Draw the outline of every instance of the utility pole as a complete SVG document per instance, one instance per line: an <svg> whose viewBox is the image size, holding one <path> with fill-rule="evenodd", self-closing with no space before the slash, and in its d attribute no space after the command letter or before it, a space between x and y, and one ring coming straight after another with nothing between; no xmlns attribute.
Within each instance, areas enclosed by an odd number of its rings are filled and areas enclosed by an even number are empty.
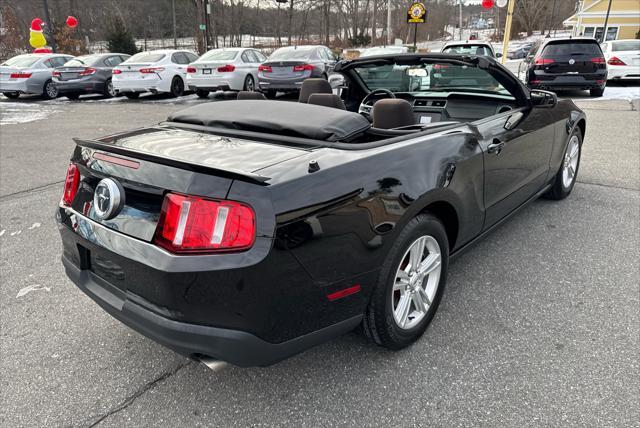
<svg viewBox="0 0 640 428"><path fill-rule="evenodd" d="M462 39L462 0L459 0L459 37L461 41Z"/></svg>
<svg viewBox="0 0 640 428"><path fill-rule="evenodd" d="M604 26L601 40L598 41L601 43L605 41L606 41L607 35L607 29L610 12L612 4L612 0L609 0Z"/></svg>
<svg viewBox="0 0 640 428"><path fill-rule="evenodd" d="M556 4L556 0L554 0L552 6L550 22L548 26L549 26L547 37L550 37L551 33L551 30L554 25L555 12Z"/></svg>
<svg viewBox="0 0 640 428"><path fill-rule="evenodd" d="M504 31L503 52L501 59L501 63L505 64L507 56L509 41L510 37L513 14L515 3L516 0L509 0L507 13Z"/></svg>
<svg viewBox="0 0 640 428"><path fill-rule="evenodd" d="M173 37L174 49L177 49L177 44L176 25L176 15L175 4L175 0L172 0L172 9Z"/></svg>
<svg viewBox="0 0 640 428"><path fill-rule="evenodd" d="M386 39L386 43L387 45L391 45L391 14L392 16L391 9L391 0L387 0L387 14Z"/></svg>
<svg viewBox="0 0 640 428"><path fill-rule="evenodd" d="M53 26L51 21L50 16L47 0L43 0L43 4L46 23L47 24L46 28L50 42L50 45L53 52L56 52L57 48L57 47L53 30Z"/></svg>

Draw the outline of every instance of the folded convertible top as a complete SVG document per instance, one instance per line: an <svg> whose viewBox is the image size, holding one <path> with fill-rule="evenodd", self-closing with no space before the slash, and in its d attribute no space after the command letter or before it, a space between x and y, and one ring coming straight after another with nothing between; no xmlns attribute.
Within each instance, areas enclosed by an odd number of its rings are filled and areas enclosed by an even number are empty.
<svg viewBox="0 0 640 428"><path fill-rule="evenodd" d="M334 142L339 141L347 142L364 132L371 126L368 120L359 114L338 109L302 103L281 101L255 100L236 100L228 101L211 102L194 106L174 113L167 119L172 122L185 123L210 127L251 131Z"/></svg>

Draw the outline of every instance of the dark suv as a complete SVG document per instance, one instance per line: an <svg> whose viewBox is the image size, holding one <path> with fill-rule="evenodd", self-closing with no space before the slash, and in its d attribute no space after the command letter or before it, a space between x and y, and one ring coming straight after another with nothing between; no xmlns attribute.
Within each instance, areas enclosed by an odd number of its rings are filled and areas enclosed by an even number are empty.
<svg viewBox="0 0 640 428"><path fill-rule="evenodd" d="M592 38L564 38L562 39L549 39L535 44L526 60L527 65L526 76L526 83L532 89L565 90L589 90L592 97L602 96L607 82L607 65L602 51L596 40Z"/></svg>

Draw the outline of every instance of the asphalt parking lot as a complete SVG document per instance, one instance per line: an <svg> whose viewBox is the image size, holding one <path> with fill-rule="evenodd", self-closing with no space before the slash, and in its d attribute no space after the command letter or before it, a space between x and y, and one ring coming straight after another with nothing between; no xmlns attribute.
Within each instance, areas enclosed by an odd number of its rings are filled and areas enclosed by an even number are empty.
<svg viewBox="0 0 640 428"><path fill-rule="evenodd" d="M126 328L104 312L65 277L59 258L62 247L53 217L75 136L89 138L159 122L176 110L201 101L192 95L178 101L156 96L135 101L90 99L74 102L0 99L0 403L0 426L291 426L640 426L640 287L640 118L638 97L622 96L599 100L581 99L581 94L564 94L574 97L587 114L588 122L578 183L571 197L558 203L539 199L453 263L443 301L426 335L413 346L396 354L376 347L354 332L271 367L246 369L222 365L215 371L179 356ZM621 94L637 94L638 87L618 86Z"/></svg>

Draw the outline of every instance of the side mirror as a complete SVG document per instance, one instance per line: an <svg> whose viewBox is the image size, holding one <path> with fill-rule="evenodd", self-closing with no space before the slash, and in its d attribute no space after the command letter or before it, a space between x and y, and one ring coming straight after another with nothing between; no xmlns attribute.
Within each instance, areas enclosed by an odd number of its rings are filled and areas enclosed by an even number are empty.
<svg viewBox="0 0 640 428"><path fill-rule="evenodd" d="M332 89L338 89L345 86L345 77L341 74L337 73L333 73L328 76L328 81Z"/></svg>
<svg viewBox="0 0 640 428"><path fill-rule="evenodd" d="M535 89L530 91L531 100L533 107L538 108L550 108L555 106L558 103L557 96L554 92L536 89Z"/></svg>
<svg viewBox="0 0 640 428"><path fill-rule="evenodd" d="M534 56L530 54L526 56L525 60L526 62L530 62L532 61Z"/></svg>
<svg viewBox="0 0 640 428"><path fill-rule="evenodd" d="M496 58L500 58L504 55L500 52L499 52L495 54Z"/></svg>

